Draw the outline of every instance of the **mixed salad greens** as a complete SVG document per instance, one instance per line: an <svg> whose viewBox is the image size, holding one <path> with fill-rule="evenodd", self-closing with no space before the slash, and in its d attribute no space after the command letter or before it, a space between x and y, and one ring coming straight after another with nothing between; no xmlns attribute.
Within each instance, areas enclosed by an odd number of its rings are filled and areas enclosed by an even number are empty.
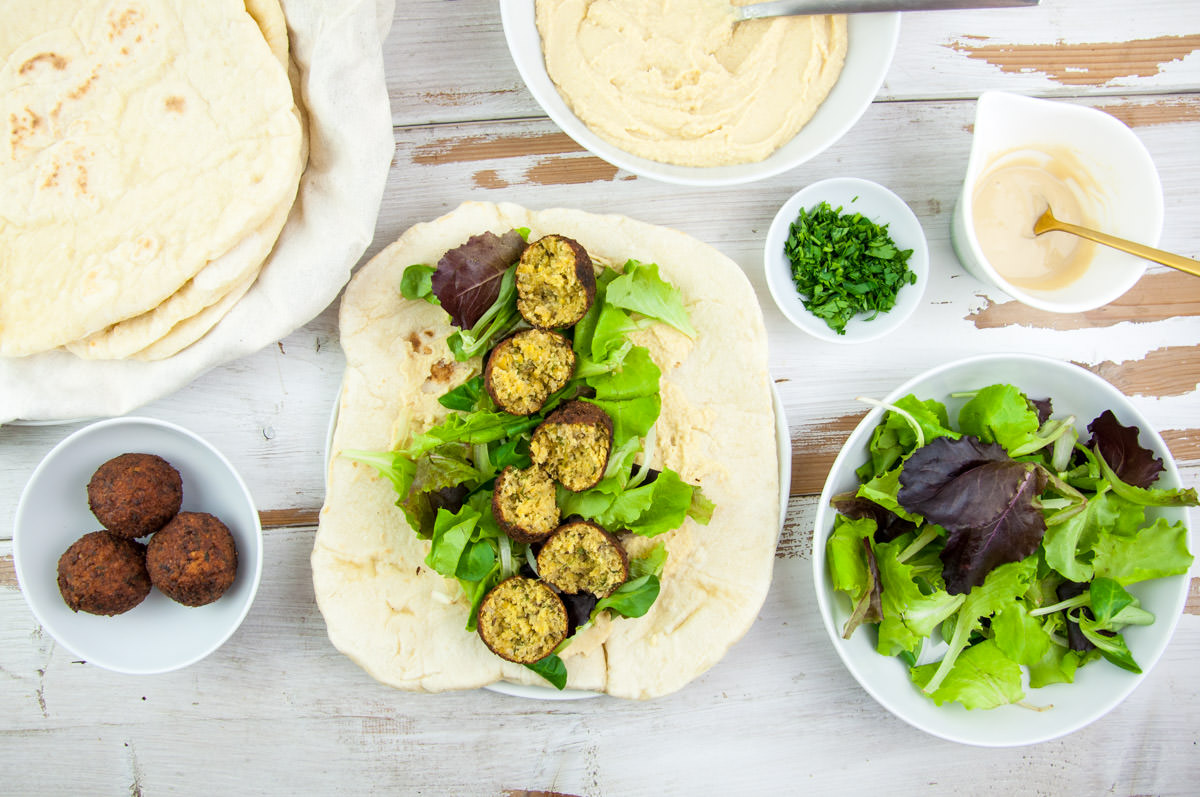
<svg viewBox="0 0 1200 797"><path fill-rule="evenodd" d="M498 409L484 387L484 377L480 373L438 398L450 412L442 423L413 435L403 449L382 452L346 451L341 455L373 466L393 484L402 510L416 535L432 543L425 563L441 575L457 580L470 602L465 629L475 631L479 605L492 587L526 567L536 571L534 550L504 534L492 513L491 492L496 475L506 466L530 467L529 442L533 430L560 404L577 398L601 406L613 420L614 436L605 475L596 486L576 494L557 488L562 517L579 515L609 529L653 537L680 526L688 516L706 525L714 508L698 487L685 483L673 469L654 469L654 426L661 409L660 372L646 348L631 343L629 333L663 321L690 337L696 336L677 290L659 276L657 265L628 260L620 271L605 267L597 276L596 301L571 332L577 365L573 377L534 414L520 417ZM447 342L457 361L466 361L489 350L500 338L525 325L516 308L515 267L530 231L522 228L499 236L487 232L448 252L435 267L414 264L405 270L400 288L404 297L442 305L458 329ZM605 611L624 617L642 617L658 597L666 550L660 543L642 557L630 559L630 579L606 598L562 595L576 633ZM570 635L551 655L529 666L561 690L566 684L566 667L557 655L572 639Z"/></svg>
<svg viewBox="0 0 1200 797"><path fill-rule="evenodd" d="M1121 632L1123 628L1155 621L1126 587L1145 580L1186 573L1192 562L1185 523L1147 517L1147 508L1197 505L1196 490L1154 488L1164 463L1138 442L1139 428L1122 425L1109 410L1088 424L1089 440L1081 444L1074 417L1053 419L1050 400L1031 400L1013 385L998 384L954 397L967 398L952 429L944 404L907 395L888 407L869 442L869 459L856 472L861 486L832 500L838 512L826 549L832 586L849 597L852 610L842 632L847 639L863 624L875 626L877 652L905 660L913 682L938 705L954 700L968 709L987 708L1023 701L1022 667L1032 688L1073 680L1078 667L1100 658L1135 673L1141 671ZM941 637L945 651L940 660L918 664L923 650L936 654Z"/></svg>

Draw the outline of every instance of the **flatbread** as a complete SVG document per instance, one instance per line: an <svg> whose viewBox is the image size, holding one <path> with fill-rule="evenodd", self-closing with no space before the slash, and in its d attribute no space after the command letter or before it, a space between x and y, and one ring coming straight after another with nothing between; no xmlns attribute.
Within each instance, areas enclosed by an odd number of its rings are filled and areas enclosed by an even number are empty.
<svg viewBox="0 0 1200 797"><path fill-rule="evenodd" d="M290 205L302 167L301 128L283 65L241 0L117 0L51 0L45 3L0 5L0 117L8 122L6 141L0 147L0 319L0 355L23 356L65 344L157 307L204 268L268 222L281 206Z"/></svg>
<svg viewBox="0 0 1200 797"><path fill-rule="evenodd" d="M661 275L681 291L698 336L694 342L662 324L638 334L662 370L662 413L656 427L656 454L687 481L699 484L717 507L707 527L688 519L681 528L638 545L664 541L669 555L658 600L645 617L598 623L564 651L569 687L600 691L625 698L649 698L675 691L716 663L753 623L770 583L779 527L778 457L768 375L765 331L755 294L739 267L712 248L681 233L619 216L598 216L574 210L531 211L512 204L466 203L444 217L413 227L361 269L348 286L340 310L341 340L347 359L324 504L312 556L315 593L333 644L380 681L404 689L427 691L474 688L498 681L545 685L534 673L492 655L475 634L464 630L468 606L459 586L424 566L428 543L417 539L407 525L390 484L370 467L337 456L344 449L388 450L445 416L437 396L477 372L480 363L455 363L444 342L452 330L440 307L401 298L398 288L403 268L415 263L431 263L475 233L529 227L531 239L556 232L577 239L596 260L620 265L630 258L659 263Z"/></svg>
<svg viewBox="0 0 1200 797"><path fill-rule="evenodd" d="M286 19L279 0L244 0L245 10L254 20L272 52L285 70L289 68L289 43Z"/></svg>
<svg viewBox="0 0 1200 797"><path fill-rule="evenodd" d="M251 287L270 253L290 213L294 192L259 229L253 231L229 251L209 263L163 302L145 313L116 323L81 340L66 344L67 350L79 357L89 359L121 359L131 357L144 360L163 359L176 353L197 340L217 323ZM296 88L299 79L290 61L286 23L282 8L276 0L246 0L246 10L255 21L276 58L288 71L295 99L297 119L301 119ZM301 170L307 158L307 139L302 125Z"/></svg>
<svg viewBox="0 0 1200 797"><path fill-rule="evenodd" d="M225 313L213 316L213 308L220 306L227 312L233 303L225 300L237 289L242 296L253 282L275 244L291 210L289 202L280 206L265 224L240 241L228 252L208 264L177 291L148 312L119 322L81 340L66 344L66 349L77 356L92 359L119 359L128 357L151 345L201 313L213 320L204 327L205 332Z"/></svg>

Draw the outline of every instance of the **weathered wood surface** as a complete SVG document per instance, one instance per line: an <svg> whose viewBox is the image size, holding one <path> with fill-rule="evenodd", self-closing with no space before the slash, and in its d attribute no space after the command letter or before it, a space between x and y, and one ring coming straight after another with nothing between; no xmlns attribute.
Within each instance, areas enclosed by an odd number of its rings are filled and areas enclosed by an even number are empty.
<svg viewBox="0 0 1200 797"><path fill-rule="evenodd" d="M949 220L969 151L975 96L996 87L1103 107L1132 126L1158 163L1166 201L1165 248L1200 257L1200 4L1188 1L1045 0L1038 9L914 14L903 19L900 46L877 101L843 140L797 170L749 187L688 190L636 178L588 155L547 120L523 86L507 54L496 4L487 0L401 0L386 49L397 149L371 255L409 226L473 198L620 213L683 230L723 250L747 271L765 311L773 368L794 443L791 512L777 552L775 584L755 626L717 667L675 696L643 705L600 698L564 704L523 700L483 691L435 696L405 694L378 685L328 643L313 597L307 558L321 501L324 439L342 368L334 306L273 347L204 374L188 387L138 412L182 423L209 439L242 470L267 525L263 584L246 623L220 651L184 671L153 677L119 676L78 661L40 629L18 592L9 543L17 498L38 460L76 425L0 428L0 759L0 793L293 793L568 794L929 791L977 794L1190 794L1200 778L1200 679L1200 587L1197 582L1170 648L1143 685L1114 712L1079 733L1031 748L991 751L952 745L911 729L878 706L840 665L813 608L810 545L816 499L830 461L863 412L856 395L880 396L915 373L958 356L991 351L1041 352L1082 364L1122 388L1165 436L1189 485L1200 487L1200 283L1157 267L1119 303L1079 317L1033 313L965 275L949 249ZM761 275L761 239L777 207L797 188L836 174L864 177L890 186L914 208L931 243L931 282L918 317L886 342L855 347L825 345L795 331L774 308Z"/></svg>

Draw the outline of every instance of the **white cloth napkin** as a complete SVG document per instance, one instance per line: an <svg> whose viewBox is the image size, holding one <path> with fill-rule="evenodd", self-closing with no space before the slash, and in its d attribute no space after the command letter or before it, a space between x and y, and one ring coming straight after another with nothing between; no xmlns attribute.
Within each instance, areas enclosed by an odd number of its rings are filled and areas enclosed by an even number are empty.
<svg viewBox="0 0 1200 797"><path fill-rule="evenodd" d="M393 18L395 0L283 0L293 56L299 68L309 136L309 162L300 182L298 198L274 250L253 288L208 335L173 357L157 362L83 360L60 350L22 358L0 358L0 424L15 420L58 420L120 415L179 389L210 368L248 354L282 338L312 319L333 301L373 237L376 220L394 148L389 100L385 80L381 45Z"/></svg>

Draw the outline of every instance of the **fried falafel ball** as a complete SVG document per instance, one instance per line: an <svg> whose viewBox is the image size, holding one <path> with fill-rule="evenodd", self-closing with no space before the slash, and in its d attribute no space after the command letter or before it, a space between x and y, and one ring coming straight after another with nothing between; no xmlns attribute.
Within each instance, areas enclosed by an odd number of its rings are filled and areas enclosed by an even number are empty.
<svg viewBox="0 0 1200 797"><path fill-rule="evenodd" d="M140 604L150 592L151 584L145 560L145 545L131 538L120 536L105 529L86 534L69 546L59 559L57 569L57 581L60 592L67 606L74 612L83 611L90 614L110 616L121 614Z"/></svg>
<svg viewBox="0 0 1200 797"><path fill-rule="evenodd" d="M559 527L542 546L537 555L538 571L542 579L562 592L572 594L589 593L599 598L608 597L629 579L628 554L614 535L593 522L580 520L566 523Z"/></svg>
<svg viewBox="0 0 1200 797"><path fill-rule="evenodd" d="M196 512L181 512L151 538L146 551L146 561L151 583L176 602L189 606L202 606L217 600L232 584L236 576L238 559L236 545L232 534L224 523L211 514Z"/></svg>
<svg viewBox="0 0 1200 797"><path fill-rule="evenodd" d="M130 538L142 537L158 531L180 510L182 502L182 481L179 472L162 457L146 453L126 453L109 460L100 466L90 478L87 488L88 503L93 513L103 526L113 533Z"/></svg>
<svg viewBox="0 0 1200 797"><path fill-rule="evenodd" d="M540 467L534 465L523 470L510 466L504 468L495 480L492 497L493 514L502 530L516 541L526 543L538 542L547 538L557 528L560 518L560 511L556 499L556 487L552 478Z"/></svg>
<svg viewBox="0 0 1200 797"><path fill-rule="evenodd" d="M486 646L499 657L516 663L531 664L547 656L566 638L568 625L567 611L558 595L544 582L520 576L514 576L500 583L485 596L478 611L477 628L480 637Z"/></svg>
<svg viewBox="0 0 1200 797"><path fill-rule="evenodd" d="M539 465L568 490L579 492L594 486L600 481L606 469L612 445L613 425L611 417L601 408L585 401L576 400L567 403L549 415L534 431L530 445L530 454L534 463Z"/></svg>
<svg viewBox="0 0 1200 797"><path fill-rule="evenodd" d="M484 384L486 390L498 407L514 415L529 415L540 410L550 396L569 382L574 371L576 359L571 342L557 332L539 329L527 329L509 336L497 344L489 355L484 373Z"/></svg>
<svg viewBox="0 0 1200 797"><path fill-rule="evenodd" d="M550 329L571 326L583 317L594 301L596 293L595 271L592 260L584 248L573 239L559 235L548 235L529 245L522 254L516 269L517 308L520 315L534 327Z"/></svg>

